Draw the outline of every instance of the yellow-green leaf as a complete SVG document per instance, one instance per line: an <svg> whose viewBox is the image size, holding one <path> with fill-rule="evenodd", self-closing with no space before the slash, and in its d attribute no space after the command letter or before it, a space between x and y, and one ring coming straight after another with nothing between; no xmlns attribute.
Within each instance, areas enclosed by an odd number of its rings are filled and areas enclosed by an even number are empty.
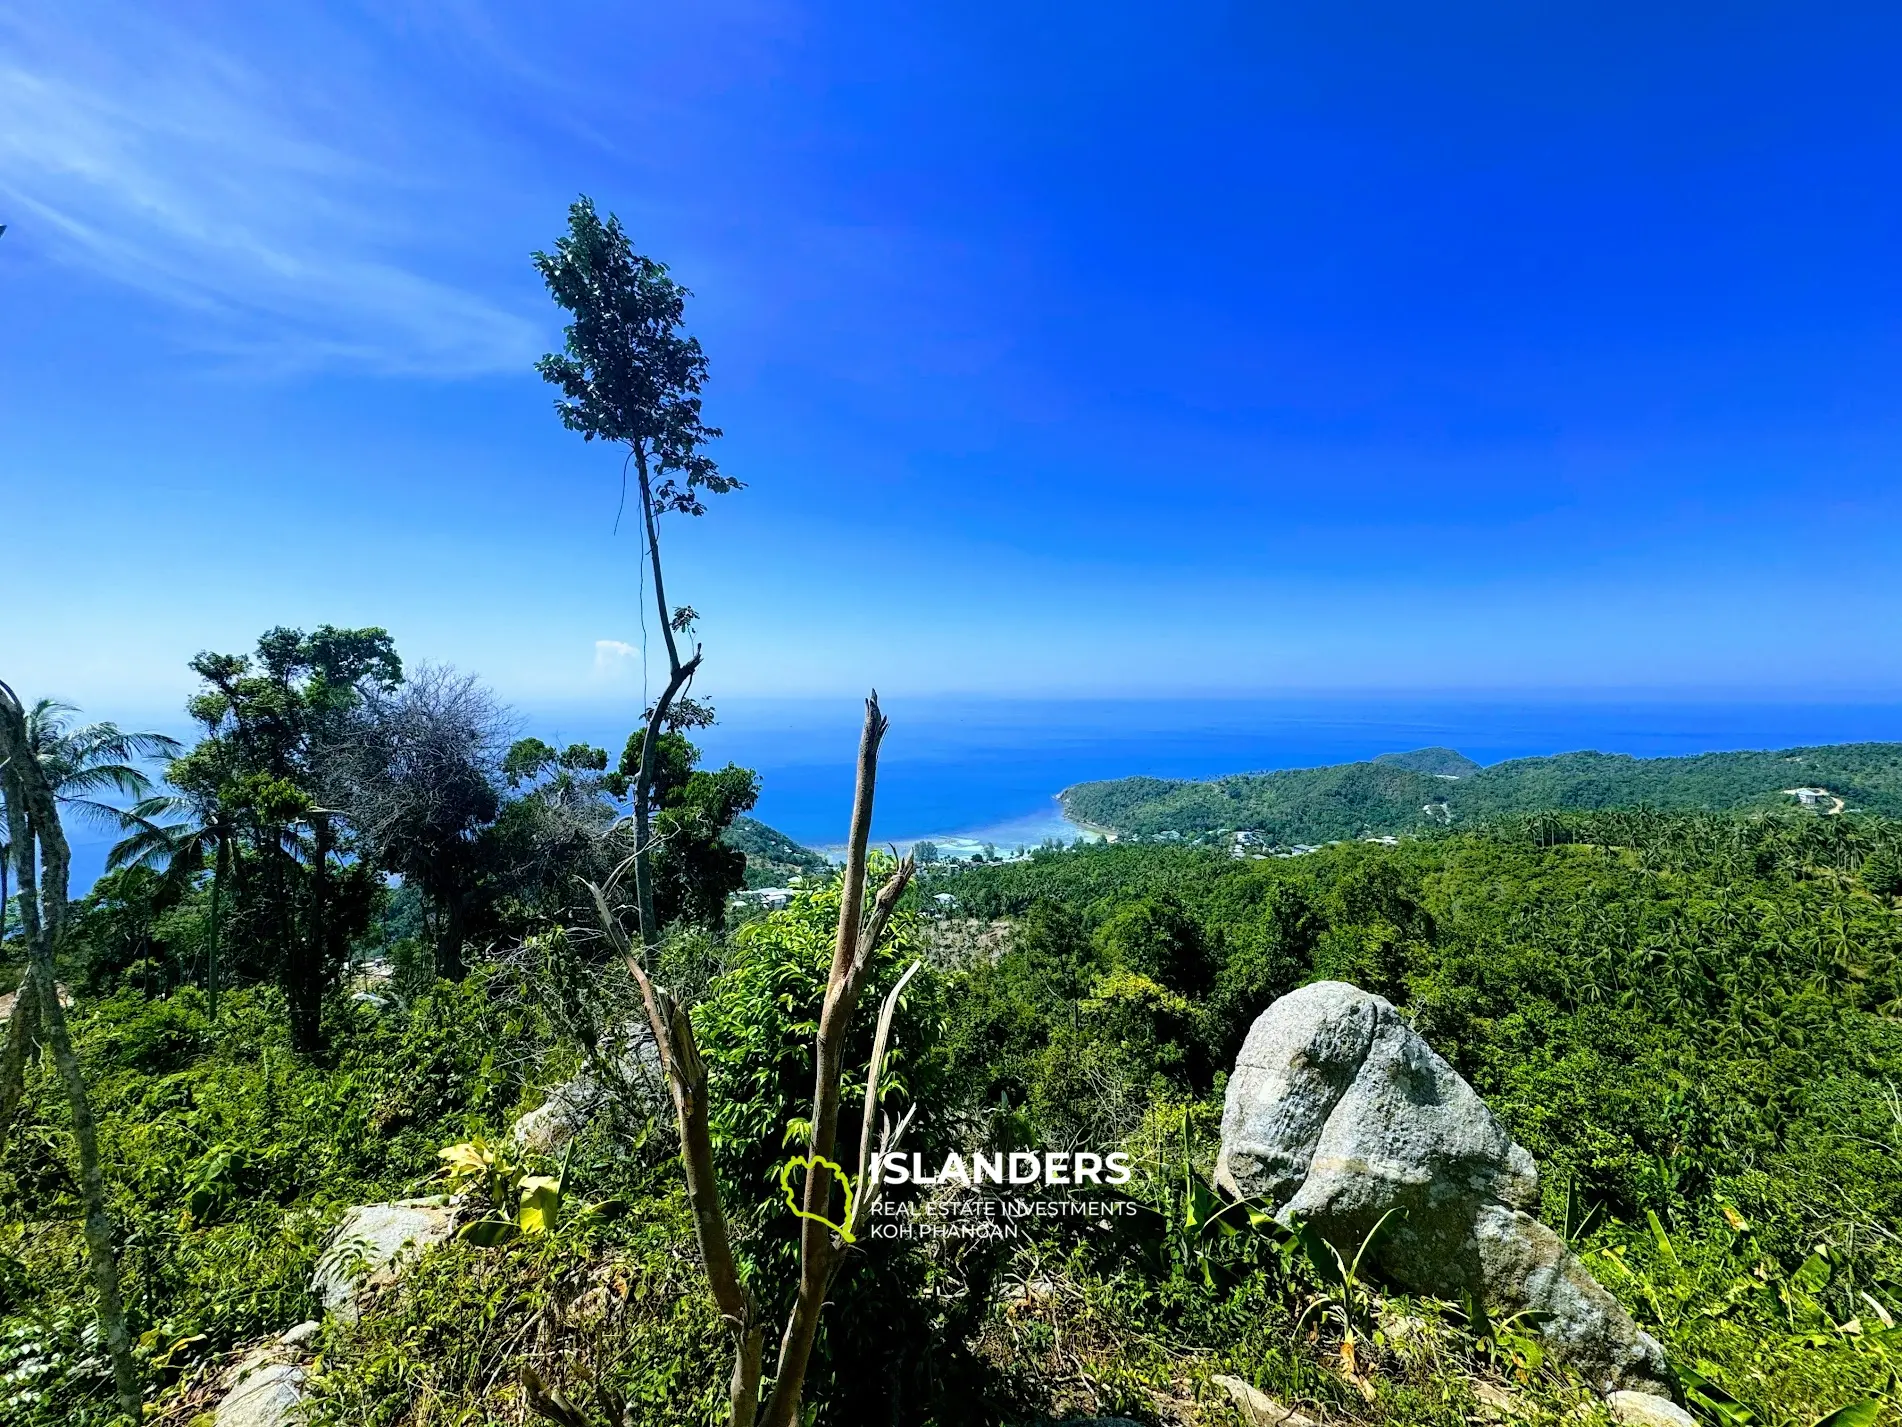
<svg viewBox="0 0 1902 1427"><path fill-rule="evenodd" d="M517 1223L524 1233L540 1235L552 1232L558 1220L561 1196L559 1180L544 1176L531 1176L523 1180Z"/></svg>
<svg viewBox="0 0 1902 1427"><path fill-rule="evenodd" d="M459 1232L458 1237L479 1247L492 1248L508 1243L520 1236L522 1231L517 1224L508 1221L495 1219L480 1219L465 1225Z"/></svg>

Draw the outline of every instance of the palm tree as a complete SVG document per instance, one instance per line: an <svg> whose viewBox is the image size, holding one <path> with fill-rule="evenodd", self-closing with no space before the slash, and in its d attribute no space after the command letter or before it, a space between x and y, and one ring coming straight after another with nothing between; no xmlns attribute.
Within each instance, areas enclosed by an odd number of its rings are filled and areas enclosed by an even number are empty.
<svg viewBox="0 0 1902 1427"><path fill-rule="evenodd" d="M181 742L158 732L126 732L110 721L74 726L77 706L43 697L26 713L29 750L36 756L58 801L93 821L118 830L136 826L126 809L102 797L115 793L122 799L142 799L153 795L151 779L137 766L141 761L178 758L185 751Z"/></svg>
<svg viewBox="0 0 1902 1427"><path fill-rule="evenodd" d="M127 732L112 721L74 726L78 707L57 699L41 698L25 712L26 743L58 800L87 820L119 830L136 830L141 824L136 811L105 800L114 793L122 799L149 799L153 792L151 780L138 765L142 761L180 756L184 750L180 741L158 732ZM0 832L0 940L4 940L10 898L7 861L9 846Z"/></svg>
<svg viewBox="0 0 1902 1427"><path fill-rule="evenodd" d="M206 983L209 1019L216 1022L219 985L218 957L221 928L221 894L230 863L234 830L228 811L220 804L174 795L158 794L143 798L124 814L130 830L110 851L107 863L109 870L138 865L160 867L167 881L188 883L204 870L208 857L211 865L210 926Z"/></svg>

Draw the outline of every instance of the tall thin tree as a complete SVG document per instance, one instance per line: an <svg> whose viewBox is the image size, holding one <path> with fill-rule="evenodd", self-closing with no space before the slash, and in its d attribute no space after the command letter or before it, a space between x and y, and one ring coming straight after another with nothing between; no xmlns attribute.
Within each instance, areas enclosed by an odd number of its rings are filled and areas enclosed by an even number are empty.
<svg viewBox="0 0 1902 1427"><path fill-rule="evenodd" d="M557 241L554 253L536 252L533 259L555 301L573 316L564 329L564 351L546 355L536 364L541 375L562 392L555 405L564 425L584 436L625 445L635 477L641 525L653 587L652 594L668 663L667 683L644 715L644 736L634 789L636 898L643 944L652 946L660 936L654 910L651 809L657 747L675 703L701 666L702 651L698 643L684 659L679 644L695 617L690 607L670 607L658 539L658 517L665 513L704 515L703 494L729 493L742 483L721 473L705 448L722 433L703 422L701 394L708 366L699 342L681 329L688 290L673 280L663 264L635 252L617 218L601 219L590 199L582 197L570 207L568 232Z"/></svg>
<svg viewBox="0 0 1902 1427"><path fill-rule="evenodd" d="M134 1424L142 1418L142 1395L124 1315L117 1261L113 1248L94 1118L85 1082L58 997L55 972L57 951L65 928L70 850L60 822L56 788L32 743L27 711L10 687L0 681L0 791L4 792L8 837L17 888L19 914L28 954L27 975L67 1097L80 1160L85 1242L99 1300L98 1315L112 1369L120 1411ZM38 865L43 856L45 872L42 883Z"/></svg>

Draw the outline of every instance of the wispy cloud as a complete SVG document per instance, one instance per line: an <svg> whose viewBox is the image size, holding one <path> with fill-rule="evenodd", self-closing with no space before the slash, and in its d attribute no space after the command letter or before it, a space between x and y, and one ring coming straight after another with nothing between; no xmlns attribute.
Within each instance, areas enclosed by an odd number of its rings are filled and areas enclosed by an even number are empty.
<svg viewBox="0 0 1902 1427"><path fill-rule="evenodd" d="M451 377L523 369L543 337L533 322L480 292L425 269L422 237L404 218L426 207L397 146L377 143L379 124L394 133L400 115L375 112L375 94L309 61L291 75L157 22L136 6L89 14L65 6L0 16L0 192L11 199L21 229L40 228L39 239L54 255L160 300L184 316L179 338L194 347L284 366L343 366L379 372Z"/></svg>
<svg viewBox="0 0 1902 1427"><path fill-rule="evenodd" d="M594 681L618 685L642 674L641 651L637 646L616 639L597 639L594 643L594 654L592 677Z"/></svg>

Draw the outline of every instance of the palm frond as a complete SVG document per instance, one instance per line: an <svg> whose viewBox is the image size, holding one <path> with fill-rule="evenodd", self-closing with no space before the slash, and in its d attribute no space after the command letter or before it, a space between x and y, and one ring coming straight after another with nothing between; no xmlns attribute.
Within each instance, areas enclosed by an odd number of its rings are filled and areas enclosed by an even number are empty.
<svg viewBox="0 0 1902 1427"><path fill-rule="evenodd" d="M135 759L176 758L184 752L183 746L176 738L153 731L125 731L109 721L85 726L67 735L64 741L70 749L74 763L83 765L99 758L125 762Z"/></svg>
<svg viewBox="0 0 1902 1427"><path fill-rule="evenodd" d="M164 864L170 877L175 872L188 878L202 868L206 849L217 842L217 826L195 820L196 809L188 799L175 795L155 794L140 800L121 815L128 832L108 853L108 870L133 865L154 866Z"/></svg>
<svg viewBox="0 0 1902 1427"><path fill-rule="evenodd" d="M60 803L78 815L79 819L98 827L116 830L137 826L138 820L125 808L96 799L86 798L62 797Z"/></svg>
<svg viewBox="0 0 1902 1427"><path fill-rule="evenodd" d="M153 786L149 777L139 769L126 764L101 764L89 766L77 764L56 781L57 792L63 800L72 801L74 795L110 789L129 797L142 798L152 793Z"/></svg>

